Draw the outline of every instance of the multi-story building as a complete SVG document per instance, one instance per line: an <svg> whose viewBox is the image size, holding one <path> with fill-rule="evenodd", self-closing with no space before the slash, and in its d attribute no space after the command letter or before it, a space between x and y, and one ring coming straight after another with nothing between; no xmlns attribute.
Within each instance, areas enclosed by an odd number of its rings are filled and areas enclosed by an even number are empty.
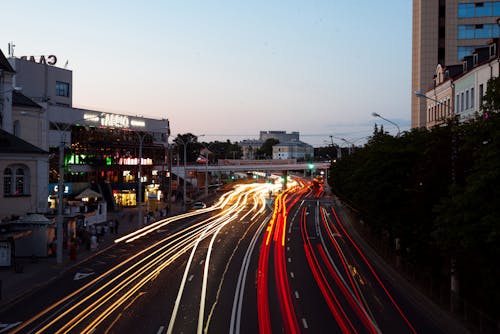
<svg viewBox="0 0 500 334"><path fill-rule="evenodd" d="M85 189L91 184L102 192L109 205L136 206L139 188L145 200L162 198L167 189L166 175L168 170L167 161L169 123L167 119L156 119L75 108L72 104L73 86L72 71L54 66L45 61L30 60L10 57L9 63L14 74L8 82L22 88L22 94L14 92L14 103L9 112L10 122L8 126L14 134L36 146L51 153L48 177L49 183L45 188L52 207L56 205L57 184L59 177L59 147L64 146L64 192L70 197Z"/></svg>
<svg viewBox="0 0 500 334"><path fill-rule="evenodd" d="M486 92L489 79L499 76L498 39L493 39L488 46L478 48L473 51L472 55L464 57L462 64L443 68L439 65L436 74L436 82L434 87L426 91L425 94L428 98L426 100L427 120L426 126L429 128L441 124L448 118L453 115L459 116L459 121L464 122L480 114L480 109L483 97Z"/></svg>
<svg viewBox="0 0 500 334"><path fill-rule="evenodd" d="M288 142L284 142L273 146L273 159L277 160L296 159L300 161L308 160L312 160L314 156L314 148L310 145L300 141L290 141Z"/></svg>
<svg viewBox="0 0 500 334"><path fill-rule="evenodd" d="M273 139L278 140L281 146L278 150L284 150L275 154L273 149L273 159L285 159L294 158L303 159L305 155L309 155L313 156L313 151L311 155L310 148L313 150L311 146L300 141L300 136L299 132L286 133L286 131L260 131L258 140L252 140L250 139L241 141L239 144L242 148L243 154L243 159L248 160L258 159L257 152L267 139ZM307 146L307 153L302 152ZM289 147L286 150L285 154L285 147Z"/></svg>
<svg viewBox="0 0 500 334"><path fill-rule="evenodd" d="M423 92L433 87L435 73L438 65L443 66L459 62L466 56L471 55L476 48L486 45L491 38L499 37L499 27L496 19L500 16L500 1L446 0L414 0L413 5L412 90ZM411 107L412 113L412 127L424 127L427 122L427 113L426 106L427 102L417 96L412 95Z"/></svg>

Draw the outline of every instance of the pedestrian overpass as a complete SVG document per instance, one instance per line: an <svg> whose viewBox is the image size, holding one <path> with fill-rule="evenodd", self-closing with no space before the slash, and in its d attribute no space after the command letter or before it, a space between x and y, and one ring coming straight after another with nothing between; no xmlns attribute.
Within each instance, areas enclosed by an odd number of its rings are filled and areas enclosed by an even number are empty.
<svg viewBox="0 0 500 334"><path fill-rule="evenodd" d="M249 162L245 160L233 160L231 164L197 164L182 166L172 166L171 170L173 174L175 174L182 178L186 175L186 172L234 172L239 172L243 173L252 172L276 172L293 171L320 170L327 171L330 167L330 162L296 163L280 163L279 160L272 163L267 160Z"/></svg>

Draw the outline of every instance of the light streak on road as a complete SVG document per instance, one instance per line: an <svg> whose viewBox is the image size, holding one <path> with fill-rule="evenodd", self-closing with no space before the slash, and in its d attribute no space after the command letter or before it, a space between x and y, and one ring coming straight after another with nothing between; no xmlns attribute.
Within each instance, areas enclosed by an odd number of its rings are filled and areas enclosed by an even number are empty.
<svg viewBox="0 0 500 334"><path fill-rule="evenodd" d="M333 206L331 209L334 215L336 221L340 227L343 233L348 239L354 248L360 256L370 271L377 282L383 290L391 302L394 307L412 332L412 333L416 333L414 326L410 322L404 313L396 302L383 283L371 264L370 263L357 245L350 236L340 220Z"/></svg>
<svg viewBox="0 0 500 334"><path fill-rule="evenodd" d="M35 328L31 331L38 333L47 332L61 333L68 332L90 333L96 332L101 324L118 310L128 304L134 302L141 293L141 288L146 284L157 277L159 273L190 250L195 251L199 243L206 238L212 237L206 258L202 291L202 299L200 303L200 319L199 332L203 325L204 310L207 281L209 277L208 269L215 238L220 231L229 223L237 219L240 213L246 208L253 212L257 211L259 201L264 202L264 197L268 189L268 185L258 184L240 185L234 190L222 196L218 203L209 208L175 216L157 222L117 240L115 242L130 242L146 236L152 232L181 219L192 218L203 213L214 212L211 216L199 222L194 223L177 232L170 235L131 256L100 275L85 285L59 300L13 330L13 334L28 327ZM249 201L250 196L257 196L260 200ZM179 296L183 295L180 287Z"/></svg>

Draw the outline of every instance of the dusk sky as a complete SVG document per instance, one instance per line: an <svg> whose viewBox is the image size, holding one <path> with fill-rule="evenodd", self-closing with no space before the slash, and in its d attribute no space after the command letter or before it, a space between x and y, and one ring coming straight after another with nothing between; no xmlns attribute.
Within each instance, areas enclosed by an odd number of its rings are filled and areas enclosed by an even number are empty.
<svg viewBox="0 0 500 334"><path fill-rule="evenodd" d="M181 133L206 134L202 141L255 139L261 130L299 131L302 140L315 146L321 146L333 136L354 141L371 134L375 121L393 134L397 132L394 126L370 115L374 111L399 124L404 131L410 124L411 70L411 1L392 0L308 1L188 1L36 1L27 0L19 2L7 1L2 4L2 29L0 33L0 47L7 56L9 42L15 42L15 56L56 54L61 68L68 62L67 68L73 71L73 106L77 107L117 113L169 119L173 136Z"/></svg>

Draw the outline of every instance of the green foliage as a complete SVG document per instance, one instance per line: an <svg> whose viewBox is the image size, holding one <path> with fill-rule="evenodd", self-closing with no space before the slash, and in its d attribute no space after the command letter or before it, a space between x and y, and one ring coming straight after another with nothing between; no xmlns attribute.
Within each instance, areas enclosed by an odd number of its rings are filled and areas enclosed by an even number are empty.
<svg viewBox="0 0 500 334"><path fill-rule="evenodd" d="M449 123L431 130L417 129L405 133L399 138L393 137L376 128L368 143L353 154L332 164L329 181L334 192L360 210L371 230L392 245L394 238L400 238L405 257L417 265L438 273L443 272L442 263L448 263L451 256L458 259L462 295L477 305L487 306L492 310L498 310L500 295L495 286L500 279L500 268L496 265L500 251L500 118L498 113L491 113L488 118L479 117L475 120L460 125Z"/></svg>
<svg viewBox="0 0 500 334"><path fill-rule="evenodd" d="M203 143L200 145L202 150L205 147L209 149L211 153L210 154L210 160L215 161L219 159L240 159L242 155L242 150L240 146L236 142L232 143L228 140L224 142L218 141L206 143Z"/></svg>
<svg viewBox="0 0 500 334"><path fill-rule="evenodd" d="M273 154L272 150L273 146L279 144L279 140L273 138L269 138L262 144L261 148L257 150L257 156L266 159L272 159Z"/></svg>
<svg viewBox="0 0 500 334"><path fill-rule="evenodd" d="M485 93L481 107L481 112L490 114L500 110L500 77L496 77L489 80L487 85L487 89Z"/></svg>

